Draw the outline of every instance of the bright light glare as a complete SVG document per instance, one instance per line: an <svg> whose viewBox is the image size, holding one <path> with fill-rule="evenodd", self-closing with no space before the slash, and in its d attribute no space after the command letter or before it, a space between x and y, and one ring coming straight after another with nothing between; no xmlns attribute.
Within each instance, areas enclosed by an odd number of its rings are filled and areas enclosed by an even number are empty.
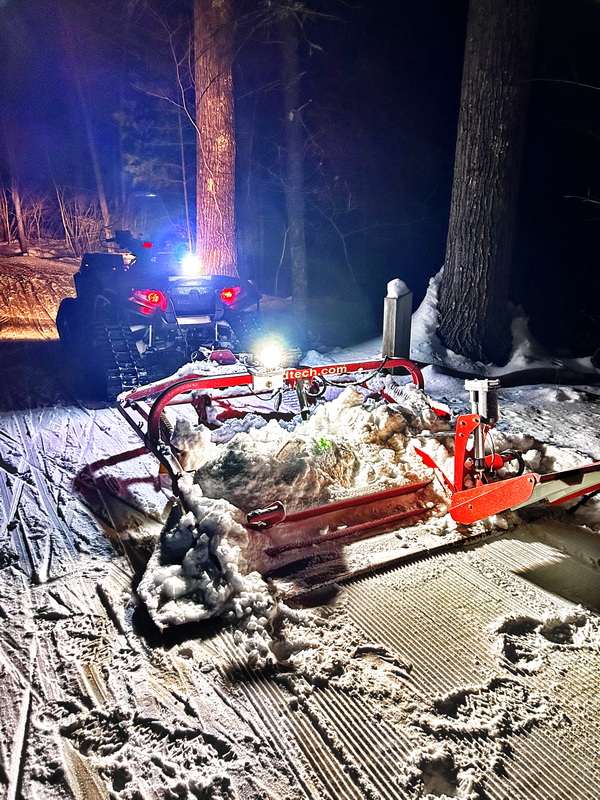
<svg viewBox="0 0 600 800"><path fill-rule="evenodd" d="M258 359L265 369L276 369L282 365L283 351L279 345L275 344L269 344L264 346L258 351L257 356Z"/></svg>
<svg viewBox="0 0 600 800"><path fill-rule="evenodd" d="M189 276L197 275L202 273L202 264L199 257L193 253L186 253L181 260L181 270L182 274Z"/></svg>

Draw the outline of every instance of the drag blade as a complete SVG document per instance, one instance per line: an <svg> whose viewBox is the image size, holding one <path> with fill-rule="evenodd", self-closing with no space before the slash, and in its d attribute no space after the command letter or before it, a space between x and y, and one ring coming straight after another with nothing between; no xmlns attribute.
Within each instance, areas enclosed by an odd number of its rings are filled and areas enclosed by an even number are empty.
<svg viewBox="0 0 600 800"><path fill-rule="evenodd" d="M491 484L483 485L454 494L450 508L450 515L457 523L470 524L506 510L525 504L531 499L535 487L539 480L539 475L532 473Z"/></svg>
<svg viewBox="0 0 600 800"><path fill-rule="evenodd" d="M432 511L427 506L411 509L386 517L365 522L328 532L305 540L283 544L265 549L265 554L271 557L277 556L283 553L317 545L341 538L350 538L362 533L379 532L387 527L405 519Z"/></svg>

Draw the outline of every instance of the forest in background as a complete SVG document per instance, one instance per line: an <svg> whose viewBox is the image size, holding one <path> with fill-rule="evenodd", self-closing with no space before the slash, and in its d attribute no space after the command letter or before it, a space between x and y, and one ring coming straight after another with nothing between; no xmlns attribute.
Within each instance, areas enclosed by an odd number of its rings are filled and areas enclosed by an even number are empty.
<svg viewBox="0 0 600 800"><path fill-rule="evenodd" d="M429 280L444 263L467 7L467 2L434 0L353 4L316 0L300 4L307 10L301 45L307 247L311 296L355 296L366 309L363 324L355 324L357 336L377 329L380 300L388 280L400 276L421 300ZM181 101L193 102L190 66L191 7L187 2L109 2L101 7L86 0L5 0L0 10L3 63L0 224L12 226L11 187L18 180L32 239L66 239L74 254L96 247L102 228L86 126L92 131L111 212L115 217L131 191L158 191L185 232L194 212L195 134ZM595 0L553 0L543 6L532 89L513 276L512 298L527 309L534 331L548 346L587 350L600 344L597 324L600 178L598 154L600 79L595 47L600 29L600 4ZM269 3L241 2L236 3L234 82L237 155L236 186L238 265L242 274L255 280L262 292L285 296L291 291L282 152L285 148L280 51L275 28L269 23Z"/></svg>

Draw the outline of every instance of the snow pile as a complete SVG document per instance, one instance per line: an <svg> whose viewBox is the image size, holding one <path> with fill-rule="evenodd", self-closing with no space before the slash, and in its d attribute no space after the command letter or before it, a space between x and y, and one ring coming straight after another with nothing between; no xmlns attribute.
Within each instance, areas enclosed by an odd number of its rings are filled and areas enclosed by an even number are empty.
<svg viewBox="0 0 600 800"><path fill-rule="evenodd" d="M242 632L238 641L244 642L250 663L266 656L269 637L266 630L276 606L266 585L258 573L249 570L243 555L243 548L247 541L247 531L235 520L236 510L225 501L205 498L189 476L184 476L180 482L182 502L189 511L183 513L179 506L175 506L138 588L138 593L146 605L155 624L162 629L169 626L201 621L214 616L221 616L232 621Z"/></svg>
<svg viewBox="0 0 600 800"><path fill-rule="evenodd" d="M163 628L219 616L232 620L239 629L235 639L246 648L251 663L263 662L268 657L269 627L276 605L266 584L255 570L262 557L260 536L249 537L239 508L250 510L280 499L288 510L324 502L355 491L420 482L431 475L415 452L412 437L450 427L434 414L422 392L413 386L393 387L387 378L387 392L394 392L399 403L393 406L368 400L356 388L347 388L334 400L319 406L309 420L300 423L290 432L273 421L261 428L238 433L234 439L218 448L218 455L179 482L184 510L175 505L138 589L157 627ZM190 463L196 458L202 462L215 446L209 442L206 433L183 420L176 425L173 437L177 450L184 451ZM442 444L434 439L426 444L443 462L449 457ZM440 498L440 506L445 510L445 498Z"/></svg>
<svg viewBox="0 0 600 800"><path fill-rule="evenodd" d="M553 367L568 367L574 371L598 374L590 358L566 359L559 361L549 359L548 355L532 336L528 327L528 319L520 308L512 307L511 331L512 335L512 348L508 363L504 367L472 361L449 350L444 346L437 335L438 325L438 304L440 287L443 273L443 268L431 279L424 299L421 305L413 315L411 333L411 358L416 361L432 364L439 364L474 375L485 376L495 376L527 369Z"/></svg>
<svg viewBox="0 0 600 800"><path fill-rule="evenodd" d="M193 425L187 418L179 417L176 421L170 442L170 446L182 467L186 471L197 469L216 454L216 446L212 443L210 430L202 425Z"/></svg>
<svg viewBox="0 0 600 800"><path fill-rule="evenodd" d="M196 375L203 377L208 377L217 375L222 376L226 374L239 374L247 371L244 365L237 360L232 363L223 363L221 364L217 361L207 358L204 360L195 360L182 365L174 374L175 377L186 377Z"/></svg>
<svg viewBox="0 0 600 800"><path fill-rule="evenodd" d="M412 437L450 428L431 409L422 392L413 386L395 387L397 405L368 401L356 388L347 388L335 399L319 406L308 420L298 424L290 433L274 421L262 427L239 434L221 450L220 455L197 470L196 479L206 496L220 497L245 510L264 507L279 499L289 511L317 504L367 486L372 489L417 482L431 476L412 447ZM431 442L431 448L436 451L442 447L439 442ZM446 450L442 463L449 457Z"/></svg>

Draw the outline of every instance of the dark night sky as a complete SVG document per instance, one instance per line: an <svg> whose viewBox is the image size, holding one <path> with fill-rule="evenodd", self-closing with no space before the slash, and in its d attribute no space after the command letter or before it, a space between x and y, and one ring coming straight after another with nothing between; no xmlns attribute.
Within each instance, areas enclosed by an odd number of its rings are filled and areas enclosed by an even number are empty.
<svg viewBox="0 0 600 800"><path fill-rule="evenodd" d="M381 0L350 4L330 0L313 5L334 13L337 18L307 24L307 38L319 46L304 60L303 100L308 103L303 114L312 139L307 152L308 230L314 292L329 291L333 282L352 283L341 245L342 233L359 291L377 301L386 280L399 275L413 288L417 302L443 263L451 185L467 0ZM599 120L600 92L556 80L600 86L597 44L600 39L600 2L596 0L545 0L542 9L520 207L512 296L531 314L534 331L550 345L600 341L596 317L600 288L600 207L566 196L600 196ZM92 181L81 117L62 37L57 0L0 0L1 33L13 56L5 61L1 113L12 131L25 186L49 187L53 181L91 188ZM261 215L261 258L247 260L250 271L270 285L280 255L283 203L281 190L265 177L275 166L281 132L281 100L278 90L259 90L277 72L277 48L262 37L243 46L236 69L238 129L255 131L251 183ZM119 175L115 125L112 115L120 85L119 71L126 57L130 64L151 34L141 12L134 19L129 47L125 29L114 24L126 3L103 6L81 3L61 3L84 48L83 84L88 92L109 189L116 193ZM160 10L180 11L185 4L168 0L158 3ZM153 104L138 93L136 103L152 118ZM167 54L155 48L156 62L164 65ZM284 268L281 289L287 289ZM244 12L254 4L243 2Z"/></svg>

